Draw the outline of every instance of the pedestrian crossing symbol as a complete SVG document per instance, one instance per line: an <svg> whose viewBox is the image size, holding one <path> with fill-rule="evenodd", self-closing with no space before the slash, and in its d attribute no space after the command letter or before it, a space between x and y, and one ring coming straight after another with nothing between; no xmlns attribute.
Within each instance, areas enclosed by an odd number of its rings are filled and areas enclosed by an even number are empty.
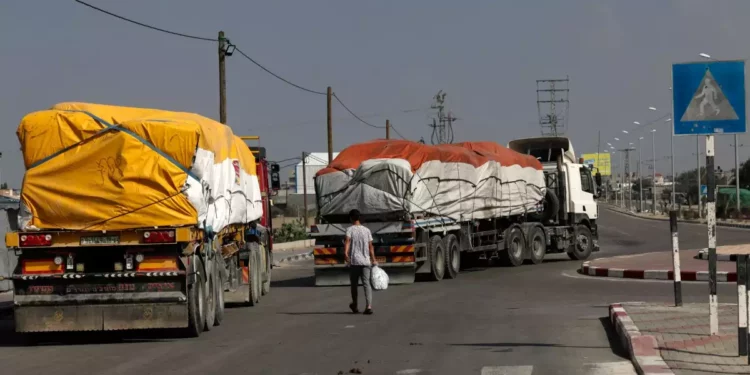
<svg viewBox="0 0 750 375"><path fill-rule="evenodd" d="M689 135L727 133L742 133L746 131L745 76L745 61L717 61L677 64L672 65L674 116L674 135Z"/></svg>
<svg viewBox="0 0 750 375"><path fill-rule="evenodd" d="M725 120L737 120L738 116L731 104L722 91L720 86L716 81L711 73L710 68L707 68L703 78L690 103L686 109L680 120L681 122L692 121L701 121L710 120L714 121Z"/></svg>

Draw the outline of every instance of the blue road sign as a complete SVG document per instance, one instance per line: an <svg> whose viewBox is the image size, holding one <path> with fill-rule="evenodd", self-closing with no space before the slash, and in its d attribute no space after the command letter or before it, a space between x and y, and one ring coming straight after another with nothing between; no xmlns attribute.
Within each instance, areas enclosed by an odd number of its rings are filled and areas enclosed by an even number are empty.
<svg viewBox="0 0 750 375"><path fill-rule="evenodd" d="M678 135L705 135L725 133L746 133L745 74L745 61L716 61L672 64L673 98L673 134Z"/></svg>
<svg viewBox="0 0 750 375"><path fill-rule="evenodd" d="M705 196L706 194L707 196L707 185L701 185L701 189L700 194Z"/></svg>

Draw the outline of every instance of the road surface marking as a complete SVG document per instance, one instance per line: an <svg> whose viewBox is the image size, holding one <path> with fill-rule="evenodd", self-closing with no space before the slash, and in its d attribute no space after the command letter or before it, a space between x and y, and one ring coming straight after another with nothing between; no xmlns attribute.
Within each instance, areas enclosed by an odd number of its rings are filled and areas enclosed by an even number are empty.
<svg viewBox="0 0 750 375"><path fill-rule="evenodd" d="M621 361L619 362L614 362L592 363L584 364L585 375L635 375L636 373L635 369L630 361Z"/></svg>
<svg viewBox="0 0 750 375"><path fill-rule="evenodd" d="M531 375L533 371L533 366L486 366L481 369L481 375Z"/></svg>

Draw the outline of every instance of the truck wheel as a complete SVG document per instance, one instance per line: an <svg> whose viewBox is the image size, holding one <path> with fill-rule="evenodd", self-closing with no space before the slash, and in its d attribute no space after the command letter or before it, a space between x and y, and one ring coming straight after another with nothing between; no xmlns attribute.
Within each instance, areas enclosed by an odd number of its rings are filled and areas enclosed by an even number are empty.
<svg viewBox="0 0 750 375"><path fill-rule="evenodd" d="M445 251L444 247L443 242L440 236L436 235L430 239L430 256L431 272L430 276L433 281L438 281L442 280L445 272Z"/></svg>
<svg viewBox="0 0 750 375"><path fill-rule="evenodd" d="M529 233L529 237L527 245L530 255L530 260L532 264L539 264L543 262L544 257L546 253L546 239L543 231L541 227L535 226L530 229Z"/></svg>
<svg viewBox="0 0 750 375"><path fill-rule="evenodd" d="M507 235L505 241L505 249L500 254L500 260L503 265L516 267L521 265L524 260L526 252L524 237L520 227L515 226L506 231Z"/></svg>
<svg viewBox="0 0 750 375"><path fill-rule="evenodd" d="M249 297L248 306L254 306L258 304L260 297L259 293L257 272L258 268L258 259L257 255L258 251L258 247L257 244L249 244L250 250L248 261L249 278L248 279L249 284L248 287L249 293Z"/></svg>
<svg viewBox="0 0 750 375"><path fill-rule="evenodd" d="M201 263L196 255L194 264L195 276L194 284L188 286L188 326L185 330L185 335L189 337L199 337L203 330L205 325L205 301L204 284Z"/></svg>
<svg viewBox="0 0 750 375"><path fill-rule="evenodd" d="M584 225L580 224L576 226L576 238L575 243L568 255L571 259L576 260L586 260L590 256L593 249L593 237L591 232L589 228Z"/></svg>
<svg viewBox="0 0 750 375"><path fill-rule="evenodd" d="M262 295L266 295L270 293L271 283L271 260L272 258L270 253L266 251L265 263L266 275L266 279L262 284Z"/></svg>
<svg viewBox="0 0 750 375"><path fill-rule="evenodd" d="M255 295L257 296L257 300L256 305L261 300L262 294L262 256L259 248L256 252L255 276Z"/></svg>
<svg viewBox="0 0 750 375"><path fill-rule="evenodd" d="M445 276L450 279L455 279L460 271L461 259L461 255L458 240L456 236L451 234L444 238L445 260L445 265L446 271Z"/></svg>
<svg viewBox="0 0 750 375"><path fill-rule="evenodd" d="M221 275L220 267L224 267L223 264L223 259L219 262L215 262L216 266L215 268L216 280L217 281L215 286L216 294L216 299L215 320L214 325L219 326L223 321L225 311L224 290L224 281Z"/></svg>
<svg viewBox="0 0 750 375"><path fill-rule="evenodd" d="M217 299L216 292L217 288L216 277L217 277L216 272L212 271L210 276L207 277L207 281L205 284L205 291L206 289L205 298L206 296L204 305L206 313L205 326L204 330L207 331L213 330L212 329L215 324L216 318Z"/></svg>

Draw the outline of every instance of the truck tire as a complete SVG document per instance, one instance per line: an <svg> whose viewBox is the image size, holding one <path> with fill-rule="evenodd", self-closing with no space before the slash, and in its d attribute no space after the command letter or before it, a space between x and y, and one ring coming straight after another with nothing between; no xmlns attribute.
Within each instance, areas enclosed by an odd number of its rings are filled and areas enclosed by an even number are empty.
<svg viewBox="0 0 750 375"><path fill-rule="evenodd" d="M555 192L551 189L546 189L545 196L543 202L543 211L540 213L536 213L529 215L532 220L540 222L545 223L549 221L557 215L560 207L560 203L558 198Z"/></svg>
<svg viewBox="0 0 750 375"><path fill-rule="evenodd" d="M505 237L505 249L500 252L500 260L503 265L515 267L522 265L523 262L526 255L526 248L523 233L520 227L514 226L506 230L507 235Z"/></svg>
<svg viewBox="0 0 750 375"><path fill-rule="evenodd" d="M456 236L452 234L450 234L444 238L445 260L445 270L446 268L445 277L451 279L455 279L459 274L461 267L461 254L458 240Z"/></svg>
<svg viewBox="0 0 750 375"><path fill-rule="evenodd" d="M256 304L259 303L262 297L262 255L259 247L255 253L256 258L255 275L255 289L256 289L255 293L257 297L257 301Z"/></svg>
<svg viewBox="0 0 750 375"><path fill-rule="evenodd" d="M225 267L223 259L218 258L219 262L215 262L216 286L215 284L216 295L216 299L215 320L214 325L219 326L223 321L225 311L224 288L224 282L220 268Z"/></svg>
<svg viewBox="0 0 750 375"><path fill-rule="evenodd" d="M248 285L249 295L247 304L250 306L254 306L258 304L260 298L258 282L258 255L258 245L251 242L248 246L250 250L248 261L249 278L248 279L249 284Z"/></svg>
<svg viewBox="0 0 750 375"><path fill-rule="evenodd" d="M443 242L440 236L436 235L431 237L429 247L429 257L431 269L430 278L434 281L438 281L442 280L444 276L446 263L445 262L445 250Z"/></svg>
<svg viewBox="0 0 750 375"><path fill-rule="evenodd" d="M544 231L541 227L537 226L533 226L529 231L527 246L529 250L529 259L532 264L538 264L542 263L547 250L546 245L546 239Z"/></svg>
<svg viewBox="0 0 750 375"><path fill-rule="evenodd" d="M195 255L193 264L194 266L195 278L194 283L188 286L188 326L185 330L185 335L189 337L199 337L203 330L205 325L205 297L202 267L199 258Z"/></svg>
<svg viewBox="0 0 750 375"><path fill-rule="evenodd" d="M271 266L272 260L271 262L272 257L270 253L271 252L266 252L265 262L266 278L264 282L263 280L262 287L262 295L266 296L269 292L270 294L271 284Z"/></svg>
<svg viewBox="0 0 750 375"><path fill-rule="evenodd" d="M205 301L204 306L206 306L205 313L205 331L211 331L214 325L216 320L217 300L216 294L217 286L216 279L217 275L214 269L207 278L205 285ZM215 262L210 263L214 264Z"/></svg>
<svg viewBox="0 0 750 375"><path fill-rule="evenodd" d="M582 261L589 258L593 249L593 237L590 229L584 225L580 224L576 226L575 234L576 236L575 242L568 254L570 259Z"/></svg>

